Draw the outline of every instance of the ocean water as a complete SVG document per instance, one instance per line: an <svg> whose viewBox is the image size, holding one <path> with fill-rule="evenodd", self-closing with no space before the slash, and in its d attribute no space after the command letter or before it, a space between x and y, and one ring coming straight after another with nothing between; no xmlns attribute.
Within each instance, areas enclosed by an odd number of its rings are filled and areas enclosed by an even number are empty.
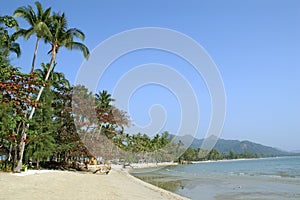
<svg viewBox="0 0 300 200"><path fill-rule="evenodd" d="M206 200L212 199L221 200L240 200L245 199L254 200L286 200L300 200L300 157L289 157L267 158L248 160L236 160L228 161L206 162L189 165L172 166L154 169L137 169L132 172L133 175L145 181L176 193L193 199Z"/></svg>

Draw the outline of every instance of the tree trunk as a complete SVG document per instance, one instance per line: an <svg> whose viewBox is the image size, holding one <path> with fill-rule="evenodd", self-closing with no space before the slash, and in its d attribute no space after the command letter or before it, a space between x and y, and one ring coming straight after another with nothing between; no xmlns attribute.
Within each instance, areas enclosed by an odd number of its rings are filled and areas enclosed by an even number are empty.
<svg viewBox="0 0 300 200"><path fill-rule="evenodd" d="M38 52L38 48L40 37L37 37L37 39L35 49L33 58L32 63L31 72L35 71L34 70L34 68L37 52Z"/></svg>
<svg viewBox="0 0 300 200"><path fill-rule="evenodd" d="M15 141L14 146L14 153L13 164L12 168L14 169L15 168L15 164L18 159L17 158L17 154L18 156L17 151L17 144Z"/></svg>
<svg viewBox="0 0 300 200"><path fill-rule="evenodd" d="M22 168L22 164L23 156L25 148L25 141L27 136L26 131L29 127L29 122L22 131L20 144L20 148L18 164L14 171L16 172L20 172ZM46 76L44 80L46 81L50 78L49 77L52 70L52 66L55 60L56 56L56 49L54 45L53 46L52 51L52 55L48 70ZM46 86L42 86L37 96L36 101L38 103L41 96L45 87ZM30 120L33 116L36 108L35 105L32 109L28 118Z"/></svg>
<svg viewBox="0 0 300 200"><path fill-rule="evenodd" d="M37 164L36 162L36 168L39 169L40 168L39 165L39 159L38 156L36 160Z"/></svg>
<svg viewBox="0 0 300 200"><path fill-rule="evenodd" d="M16 172L20 172L22 168L22 163L25 146L26 134L26 129L29 128L29 124L23 124L21 135L21 140L19 146L19 158L17 166L14 170ZM17 155L17 152L16 153Z"/></svg>
<svg viewBox="0 0 300 200"><path fill-rule="evenodd" d="M6 160L11 161L12 157L13 144L11 142L9 150L8 159Z"/></svg>

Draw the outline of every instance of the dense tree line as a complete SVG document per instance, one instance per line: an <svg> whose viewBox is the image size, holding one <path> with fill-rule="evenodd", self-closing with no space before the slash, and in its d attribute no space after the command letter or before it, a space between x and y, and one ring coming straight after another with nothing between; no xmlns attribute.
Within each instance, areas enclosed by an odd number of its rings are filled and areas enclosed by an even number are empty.
<svg viewBox="0 0 300 200"><path fill-rule="evenodd" d="M64 14L55 13L51 14L51 7L44 10L40 2L35 2L36 10L31 6L17 8L14 13L14 16L4 16L0 18L0 31L1 47L0 51L1 83L0 88L1 124L0 137L1 151L6 153L7 157L5 163L2 167L7 169L12 168L16 171L20 171L23 161L30 158L35 159L37 163L42 159L55 155L61 159L65 158L73 152L84 148L75 132L75 128L68 108L71 107L71 98L72 88L62 73L55 72L56 61L56 56L60 48L64 47L71 50L75 49L79 49L87 59L89 53L88 48L82 43L75 40L84 40L84 33L78 29L74 28L69 28ZM21 53L20 45L16 42L17 38L22 37L28 39L32 36L36 36L37 40L33 55L32 65L30 73L25 73L21 71L19 67L12 66L10 63L11 54L15 52L18 57ZM42 40L49 46L51 58L48 64L41 63L41 67L37 69L35 61L38 53L39 41ZM18 26L17 17L23 18L29 25L29 29L23 29Z"/></svg>
<svg viewBox="0 0 300 200"><path fill-rule="evenodd" d="M210 150L196 149L192 148L188 148L179 158L179 162L192 161L197 161L216 160L232 159L249 158L256 158L263 157L263 155L251 153L249 152L245 152L238 154L234 153L236 152L231 151L228 153L221 153L219 152L215 149Z"/></svg>

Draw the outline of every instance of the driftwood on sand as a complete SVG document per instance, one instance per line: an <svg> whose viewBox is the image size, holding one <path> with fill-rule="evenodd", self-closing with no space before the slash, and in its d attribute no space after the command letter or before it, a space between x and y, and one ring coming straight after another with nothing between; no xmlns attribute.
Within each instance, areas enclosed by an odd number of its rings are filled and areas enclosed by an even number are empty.
<svg viewBox="0 0 300 200"><path fill-rule="evenodd" d="M111 168L111 166L98 166L100 167L93 172L94 174L98 172L105 174L108 174L110 172Z"/></svg>
<svg viewBox="0 0 300 200"><path fill-rule="evenodd" d="M108 174L110 172L111 168L111 166L107 165L93 165L80 163L76 163L76 169L80 171L91 172L94 174L98 172L102 174Z"/></svg>
<svg viewBox="0 0 300 200"><path fill-rule="evenodd" d="M96 173L107 174L110 172L111 168L111 166L109 165L100 165L87 163L73 162L72 163L62 162L49 161L41 163L41 168L44 169L50 169L68 171L80 171Z"/></svg>

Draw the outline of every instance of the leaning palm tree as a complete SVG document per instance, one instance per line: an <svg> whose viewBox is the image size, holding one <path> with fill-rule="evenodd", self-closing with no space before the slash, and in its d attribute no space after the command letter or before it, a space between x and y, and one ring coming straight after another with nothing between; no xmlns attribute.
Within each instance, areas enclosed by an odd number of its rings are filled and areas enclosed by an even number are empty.
<svg viewBox="0 0 300 200"><path fill-rule="evenodd" d="M73 41L75 38L79 38L80 40L84 40L85 36L83 32L78 29L74 28L68 29L67 25L67 21L64 12L62 15L56 14L53 15L51 20L50 29L51 34L45 38L46 42L51 44L51 50L48 52L51 54L51 58L44 81L47 82L52 71L54 67L56 56L60 48L64 47L70 50L77 49L82 51L85 58L87 59L89 55L89 51L87 47L82 43ZM20 147L19 158L17 168L14 170L19 172L22 166L22 161L25 147L26 133L26 128L22 132ZM45 86L42 86L39 91L35 102L39 102ZM28 119L31 120L35 112L36 107L33 107L29 115ZM27 124L27 128L30 126Z"/></svg>
<svg viewBox="0 0 300 200"><path fill-rule="evenodd" d="M44 38L51 35L49 28L51 21L50 12L51 14L51 7L47 8L49 9L44 10L40 2L35 2L37 12L31 7L33 6L21 7L17 8L14 13L14 17L21 17L25 19L28 23L30 25L29 29L21 29L14 34L15 37L18 37L23 36L27 41L32 35L36 34L37 39L36 42L35 49L32 62L31 71L32 73L34 70L35 62L38 50L39 42L41 38Z"/></svg>

